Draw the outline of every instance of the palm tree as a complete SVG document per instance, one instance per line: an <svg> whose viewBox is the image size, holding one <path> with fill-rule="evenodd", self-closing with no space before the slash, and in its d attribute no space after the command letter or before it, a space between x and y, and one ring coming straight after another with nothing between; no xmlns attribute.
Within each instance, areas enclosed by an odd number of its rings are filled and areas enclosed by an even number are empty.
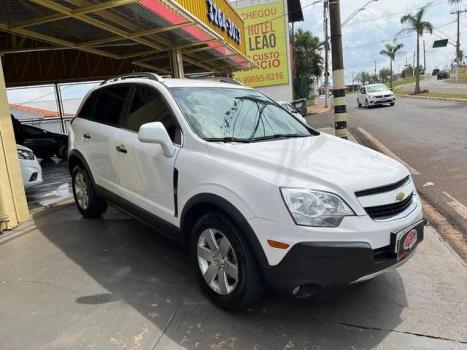
<svg viewBox="0 0 467 350"><path fill-rule="evenodd" d="M399 43L389 43L387 44L386 44L384 49L380 51L380 55L384 55L391 59L390 60L390 87L392 90L392 85L393 79L392 81L393 71L393 62L397 53L397 52L401 50L403 46L403 44Z"/></svg>
<svg viewBox="0 0 467 350"><path fill-rule="evenodd" d="M308 98L310 93L310 83L314 77L318 77L321 76L323 68L323 59L321 53L323 46L318 37L314 36L311 32L300 29L295 33L295 50L296 72L294 79L294 89L298 98Z"/></svg>
<svg viewBox="0 0 467 350"><path fill-rule="evenodd" d="M415 32L417 35L417 48L416 52L417 62L416 67L420 67L420 46L419 48L420 37L426 32L432 34L433 30L433 27L431 23L423 20L424 15L425 13L426 7L422 7L413 15L409 14L402 16L400 20L401 24L405 24L408 26L401 31L409 33ZM420 76L420 69L416 69L416 81L414 93L416 94L420 93L420 82L419 84Z"/></svg>

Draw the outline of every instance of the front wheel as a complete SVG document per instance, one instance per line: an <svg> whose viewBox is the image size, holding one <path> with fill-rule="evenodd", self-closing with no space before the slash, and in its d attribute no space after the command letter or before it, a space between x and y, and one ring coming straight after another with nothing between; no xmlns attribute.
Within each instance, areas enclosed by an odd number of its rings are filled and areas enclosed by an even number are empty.
<svg viewBox="0 0 467 350"><path fill-rule="evenodd" d="M244 308L258 299L263 293L264 287L255 258L247 242L240 231L230 218L219 212L212 212L201 217L194 227L190 241L190 255L197 280L204 294L218 307L228 310L238 310Z"/></svg>
<svg viewBox="0 0 467 350"><path fill-rule="evenodd" d="M395 102L393 102L389 104L391 105L389 106L394 106L395 104Z"/></svg>
<svg viewBox="0 0 467 350"><path fill-rule="evenodd" d="M72 176L72 185L75 202L78 209L83 216L87 218L96 218L101 216L107 209L107 203L98 196L95 190L89 175L83 166L78 165L73 169Z"/></svg>
<svg viewBox="0 0 467 350"><path fill-rule="evenodd" d="M368 100L366 98L365 103L365 108L369 109L370 108Z"/></svg>
<svg viewBox="0 0 467 350"><path fill-rule="evenodd" d="M359 109L360 107L361 109L362 105L357 97L357 103Z"/></svg>

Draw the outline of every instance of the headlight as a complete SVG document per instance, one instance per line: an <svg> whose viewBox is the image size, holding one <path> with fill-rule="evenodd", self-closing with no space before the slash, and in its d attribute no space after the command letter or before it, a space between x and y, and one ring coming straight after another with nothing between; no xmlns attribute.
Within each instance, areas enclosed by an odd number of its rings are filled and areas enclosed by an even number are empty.
<svg viewBox="0 0 467 350"><path fill-rule="evenodd" d="M17 150L19 159L28 160L34 160L34 153L30 151L26 150L21 150L19 149Z"/></svg>
<svg viewBox="0 0 467 350"><path fill-rule="evenodd" d="M298 225L318 227L335 227L339 226L345 216L351 216L355 215L352 209L338 196L330 193L312 190L295 188L281 188L281 192L287 207L296 224Z"/></svg>
<svg viewBox="0 0 467 350"><path fill-rule="evenodd" d="M371 100L375 99L375 96L371 95L369 95L369 99Z"/></svg>

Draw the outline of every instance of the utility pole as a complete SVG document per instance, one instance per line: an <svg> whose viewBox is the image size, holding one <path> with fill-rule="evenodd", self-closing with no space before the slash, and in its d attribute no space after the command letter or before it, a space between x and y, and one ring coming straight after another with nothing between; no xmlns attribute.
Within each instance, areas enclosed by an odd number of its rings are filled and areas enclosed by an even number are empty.
<svg viewBox="0 0 467 350"><path fill-rule="evenodd" d="M325 53L325 67L324 72L325 102L324 107L326 108L328 107L329 85L329 65L328 54L329 48L328 25L328 2L329 1L325 0L323 4L324 29L325 39L324 45Z"/></svg>
<svg viewBox="0 0 467 350"><path fill-rule="evenodd" d="M345 95L345 81L344 66L342 40L340 10L340 0L333 0L329 5L331 35L332 53L333 84L335 121L334 125L335 129L335 135L342 138L346 139L348 138L347 127L347 119Z"/></svg>
<svg viewBox="0 0 467 350"><path fill-rule="evenodd" d="M376 60L375 58L374 73L375 78L377 81L377 65Z"/></svg>
<svg viewBox="0 0 467 350"><path fill-rule="evenodd" d="M459 74L460 62L461 61L460 56L460 14L466 12L467 12L467 9L463 10L452 11L451 14L457 14L457 33L456 52L456 63L457 61L456 68L456 82L457 82L459 78Z"/></svg>
<svg viewBox="0 0 467 350"><path fill-rule="evenodd" d="M423 40L423 45L424 61L424 73L426 73L426 53L425 44L425 40Z"/></svg>

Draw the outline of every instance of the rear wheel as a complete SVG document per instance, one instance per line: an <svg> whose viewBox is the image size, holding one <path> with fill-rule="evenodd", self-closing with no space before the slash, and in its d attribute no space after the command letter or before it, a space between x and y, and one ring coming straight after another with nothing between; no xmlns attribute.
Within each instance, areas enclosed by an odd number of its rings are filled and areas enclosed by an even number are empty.
<svg viewBox="0 0 467 350"><path fill-rule="evenodd" d="M229 217L219 212L212 212L201 217L194 227L190 241L190 254L197 280L204 294L218 307L228 310L237 310L242 309L255 301L263 294L264 288L255 258L247 242L240 231Z"/></svg>
<svg viewBox="0 0 467 350"><path fill-rule="evenodd" d="M73 169L72 176L72 181L73 193L76 205L78 209L85 218L94 218L99 217L107 210L107 203L98 196L95 190L89 175L82 165L78 165Z"/></svg>

